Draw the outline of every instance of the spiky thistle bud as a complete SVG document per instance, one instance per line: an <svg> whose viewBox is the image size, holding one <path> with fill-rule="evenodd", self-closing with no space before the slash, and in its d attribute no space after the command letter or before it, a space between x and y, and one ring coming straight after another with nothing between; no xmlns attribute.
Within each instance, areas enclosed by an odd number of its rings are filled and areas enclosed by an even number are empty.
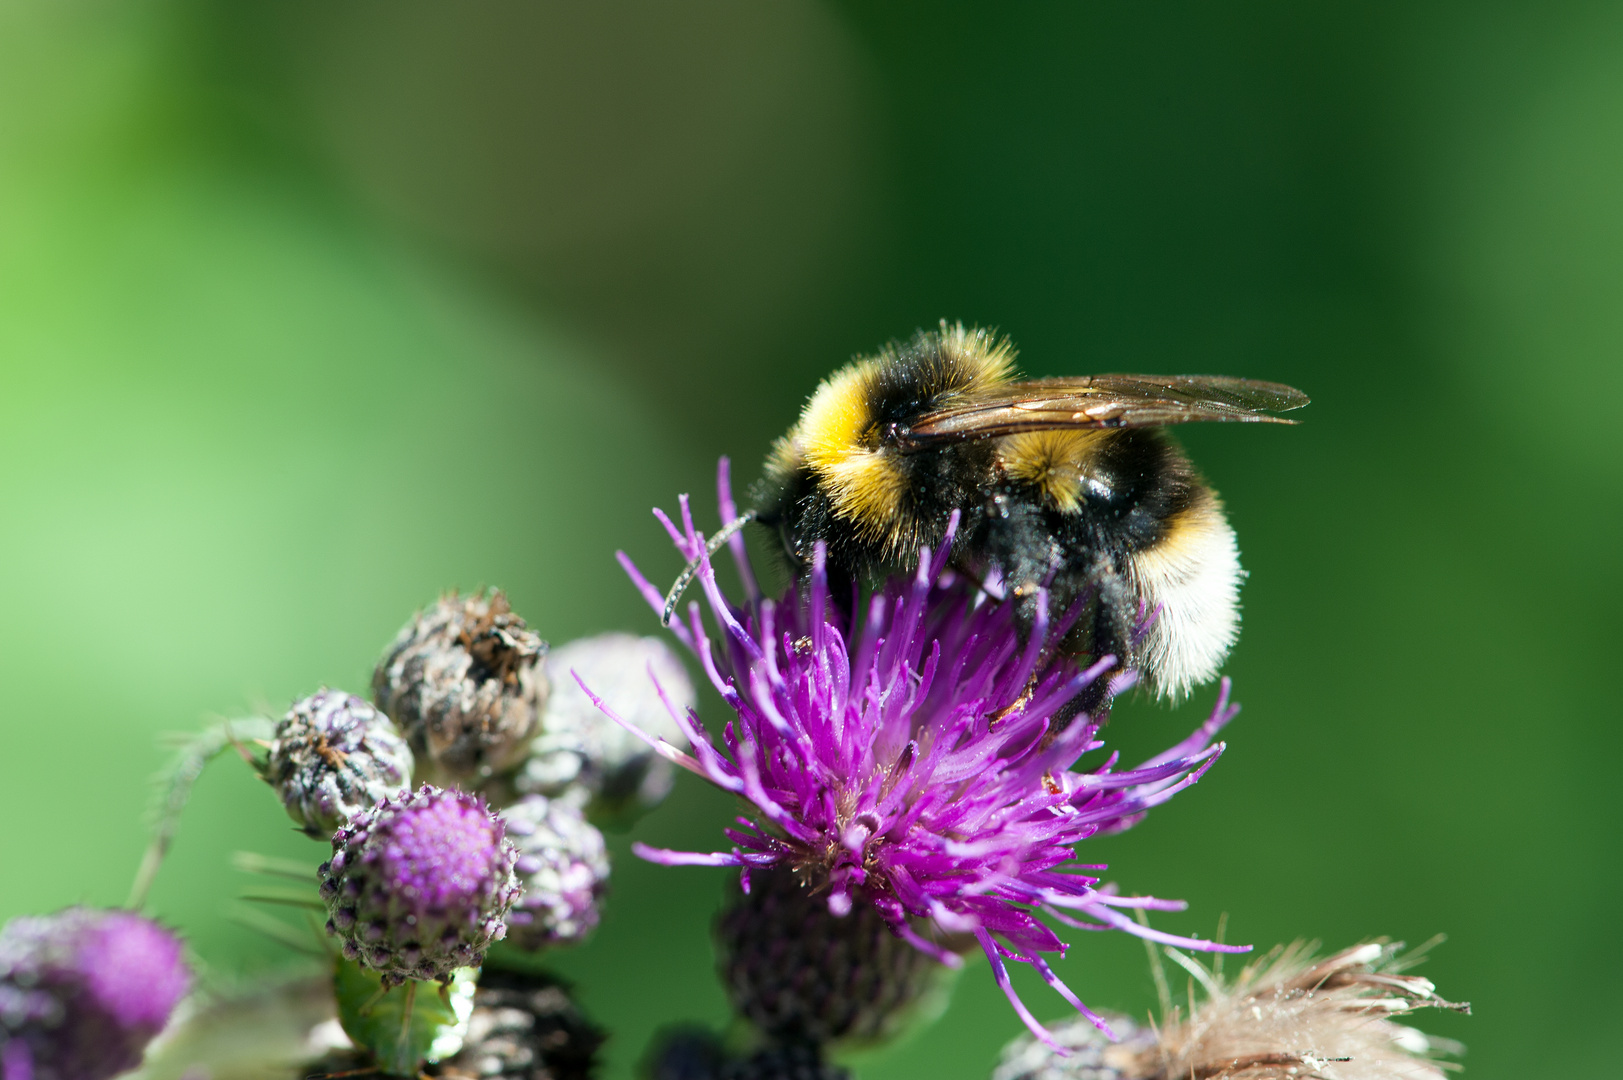
<svg viewBox="0 0 1623 1080"><path fill-rule="evenodd" d="M162 1029L192 981L177 936L134 912L70 908L50 916L15 918L0 931L0 1075L7 1080L101 1080L139 1065L145 1045Z"/></svg>
<svg viewBox="0 0 1623 1080"><path fill-rule="evenodd" d="M277 790L290 816L310 835L326 838L350 817L408 789L413 768L412 752L386 716L360 697L325 688L294 704L277 726L261 776Z"/></svg>
<svg viewBox="0 0 1623 1080"><path fill-rule="evenodd" d="M1182 954L1173 954L1205 988L1207 997L1186 1020L1174 1010L1156 1030L1134 1028L1129 1022L1116 1029L1122 1041L1108 1046L1093 1029L1073 1023L1055 1033L1072 1054L1065 1058L1027 1037L1009 1045L992 1080L1180 1080L1185 1077L1245 1077L1249 1080L1295 1080L1308 1075L1330 1080L1443 1080L1446 1074L1433 1054L1459 1049L1449 1041L1431 1039L1393 1018L1428 1006L1467 1012L1470 1006L1444 1001L1429 980L1402 973L1413 959L1400 957L1401 946L1378 941L1350 948L1321 961L1313 959L1311 946L1299 943L1269 951L1229 983Z"/></svg>
<svg viewBox="0 0 1623 1080"><path fill-rule="evenodd" d="M523 798L502 812L508 833L520 852L516 866L523 893L508 917L508 940L521 949L532 950L581 942L599 921L598 902L606 890L610 868L603 836L573 804L536 795Z"/></svg>
<svg viewBox="0 0 1623 1080"><path fill-rule="evenodd" d="M881 913L870 905L856 906L842 918L830 913L825 899L815 895L786 867L751 871L748 895L733 885L731 901L718 919L716 931L721 979L735 1010L773 1041L827 1043L840 1040L875 1041L895 1033L913 1007L939 982L945 971L935 959L897 936ZM962 946L975 947L974 939L966 936Z"/></svg>
<svg viewBox="0 0 1623 1080"><path fill-rule="evenodd" d="M321 895L329 907L328 933L341 938L345 957L380 973L386 988L410 979L446 981L455 969L480 964L489 945L505 933L504 919L520 892L514 868L518 856L500 817L488 810L482 799L456 790L438 789L426 784L413 793L383 801L333 833L333 857L319 868Z"/></svg>
<svg viewBox="0 0 1623 1080"><path fill-rule="evenodd" d="M416 755L420 776L451 781L477 780L499 773L521 761L536 730L549 692L545 667L546 643L515 614L501 591L464 597L451 593L413 618L391 644L374 672L372 687L375 704L399 724Z"/></svg>
<svg viewBox="0 0 1623 1080"><path fill-rule="evenodd" d="M558 676L543 716L542 727L513 783L522 792L587 801L594 819L624 825L659 804L671 790L675 767L633 734L607 718L580 687L575 675L634 725L680 746L685 741L666 704L683 713L696 702L693 686L675 652L658 639L611 632L567 643L551 651L549 666Z"/></svg>
<svg viewBox="0 0 1623 1080"><path fill-rule="evenodd" d="M493 1080L589 1080L595 1073L597 1053L607 1036L573 1004L567 986L549 975L490 970L483 973L476 995L466 1041L459 1055L444 1063L458 1075L470 1075Z"/></svg>

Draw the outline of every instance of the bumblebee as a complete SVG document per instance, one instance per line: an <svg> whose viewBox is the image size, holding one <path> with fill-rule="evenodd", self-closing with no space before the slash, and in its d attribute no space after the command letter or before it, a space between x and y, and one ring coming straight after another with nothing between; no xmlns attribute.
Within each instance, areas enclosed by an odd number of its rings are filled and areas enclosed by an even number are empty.
<svg viewBox="0 0 1623 1080"><path fill-rule="evenodd" d="M1030 629L1043 590L1053 613L1086 604L1064 645L1071 652L1116 658L1160 697L1177 698L1214 677L1237 637L1241 570L1235 537L1218 498L1162 427L1192 421L1292 422L1272 414L1307 405L1307 396L1285 385L1226 377L1103 375L1016 381L1011 343L985 330L942 325L841 368L815 390L794 427L772 449L750 510L711 541L717 546L750 519L774 530L793 569L809 567L817 543L824 543L832 596L909 565L922 545L938 546L954 509L962 515L950 560L1016 605L1020 625ZM1102 703L1102 689L1081 705L1091 710Z"/></svg>

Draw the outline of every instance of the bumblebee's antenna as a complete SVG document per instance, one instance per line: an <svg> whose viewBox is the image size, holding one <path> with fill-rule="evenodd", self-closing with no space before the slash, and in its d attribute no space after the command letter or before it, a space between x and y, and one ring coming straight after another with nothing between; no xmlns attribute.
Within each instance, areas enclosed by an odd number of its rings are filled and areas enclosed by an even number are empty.
<svg viewBox="0 0 1623 1080"><path fill-rule="evenodd" d="M702 562L701 558L695 558L687 564L668 593L662 618L662 625L669 626L679 600L698 572ZM704 557L712 556L747 524L756 518L755 511L747 511L724 526L708 540Z"/></svg>

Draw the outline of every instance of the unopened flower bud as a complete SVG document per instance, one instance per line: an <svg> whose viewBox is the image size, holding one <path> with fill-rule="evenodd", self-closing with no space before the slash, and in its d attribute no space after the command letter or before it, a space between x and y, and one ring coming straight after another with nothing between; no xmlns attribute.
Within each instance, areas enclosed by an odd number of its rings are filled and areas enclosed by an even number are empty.
<svg viewBox="0 0 1623 1080"><path fill-rule="evenodd" d="M751 892L736 894L717 922L721 980L736 1011L770 1038L786 1042L828 1043L844 1039L868 1041L892 1036L945 971L942 964L897 936L873 906L861 903L841 918L830 913L826 897L811 894L785 867L751 872Z"/></svg>
<svg viewBox="0 0 1623 1080"><path fill-rule="evenodd" d="M333 857L319 869L321 895L329 907L328 933L341 938L345 957L381 974L385 987L415 979L446 981L456 968L480 965L488 945L503 936L505 916L520 893L514 869L518 851L504 838L505 824L474 795L424 785L416 792L382 802L337 830L332 837Z"/></svg>
<svg viewBox="0 0 1623 1080"><path fill-rule="evenodd" d="M795 1042L767 1047L746 1058L731 1060L722 1065L718 1080L851 1080L851 1074L848 1070L825 1061L820 1047L812 1043Z"/></svg>
<svg viewBox="0 0 1623 1080"><path fill-rule="evenodd" d="M622 825L658 805L671 790L675 766L654 752L645 742L606 716L583 691L576 675L622 719L679 747L687 743L669 710L686 711L696 700L692 683L676 654L659 639L611 633L566 643L552 651L549 661L555 683L543 717L542 728L513 784L519 791L588 801L591 817Z"/></svg>
<svg viewBox="0 0 1623 1080"><path fill-rule="evenodd" d="M825 1061L823 1048L815 1043L800 1041L772 1043L743 1056L729 1054L720 1038L705 1028L694 1025L680 1025L657 1033L639 1071L643 1080L850 1080L850 1071Z"/></svg>
<svg viewBox="0 0 1623 1080"><path fill-rule="evenodd" d="M573 804L536 795L523 798L502 812L508 835L519 851L516 867L522 886L521 897L507 918L508 940L521 949L536 950L550 946L574 944L582 940L599 923L598 901L606 890L610 868L603 836Z"/></svg>
<svg viewBox="0 0 1623 1080"><path fill-rule="evenodd" d="M681 1024L656 1032L637 1071L641 1080L717 1080L727 1058L721 1041L715 1033L704 1027L692 1024Z"/></svg>
<svg viewBox="0 0 1623 1080"><path fill-rule="evenodd" d="M464 1046L457 1056L444 1063L456 1075L474 1076L491 1080L589 1080L595 1073L597 1051L606 1039L604 1032L583 1015L570 998L567 987L550 976L489 969L481 976Z"/></svg>
<svg viewBox="0 0 1623 1080"><path fill-rule="evenodd" d="M262 775L279 793L290 816L310 835L327 838L346 820L390 796L397 796L409 787L413 766L412 752L387 718L364 699L338 691L324 689L294 704L278 725Z"/></svg>
<svg viewBox="0 0 1623 1080"><path fill-rule="evenodd" d="M512 611L503 593L496 591L467 597L450 594L417 615L397 636L374 672L372 687L375 703L399 724L415 753L420 774L449 782L481 779L506 770L521 761L536 730L549 692L545 666L547 644Z"/></svg>
<svg viewBox="0 0 1623 1080"><path fill-rule="evenodd" d="M102 1080L138 1066L147 1043L165 1026L175 1006L186 993L192 980L177 936L134 912L70 908L50 916L15 918L0 931L0 1074L9 1080Z"/></svg>

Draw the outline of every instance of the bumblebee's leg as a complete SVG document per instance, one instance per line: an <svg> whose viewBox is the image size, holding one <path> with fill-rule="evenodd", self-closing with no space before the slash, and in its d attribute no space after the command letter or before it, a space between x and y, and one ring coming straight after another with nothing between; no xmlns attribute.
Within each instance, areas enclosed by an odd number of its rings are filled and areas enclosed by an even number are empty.
<svg viewBox="0 0 1623 1080"><path fill-rule="evenodd" d="M984 550L987 561L997 567L1001 575L1008 600L1014 607L1016 626L1023 643L1036 622L1039 591L1051 584L1062 554L1040 508L1029 501L1005 492L994 492L988 499L975 546ZM1056 616L1058 610L1050 600L1050 615Z"/></svg>
<svg viewBox="0 0 1623 1080"><path fill-rule="evenodd" d="M825 566L825 570L830 616L836 625L845 630L851 626L860 595L860 580L858 574L844 564L830 560ZM806 580L808 590L810 577L808 573Z"/></svg>
<svg viewBox="0 0 1623 1080"><path fill-rule="evenodd" d="M1055 731L1060 730L1076 716L1084 713L1102 720L1111 704L1110 683L1129 664L1134 616L1137 609L1137 598L1126 575L1106 553L1098 552L1082 567L1071 567L1054 582L1053 594L1056 610L1065 611L1080 598L1087 597L1087 606L1060 646L1067 651L1095 661L1107 655L1115 657L1115 663L1067 705L1057 713Z"/></svg>

